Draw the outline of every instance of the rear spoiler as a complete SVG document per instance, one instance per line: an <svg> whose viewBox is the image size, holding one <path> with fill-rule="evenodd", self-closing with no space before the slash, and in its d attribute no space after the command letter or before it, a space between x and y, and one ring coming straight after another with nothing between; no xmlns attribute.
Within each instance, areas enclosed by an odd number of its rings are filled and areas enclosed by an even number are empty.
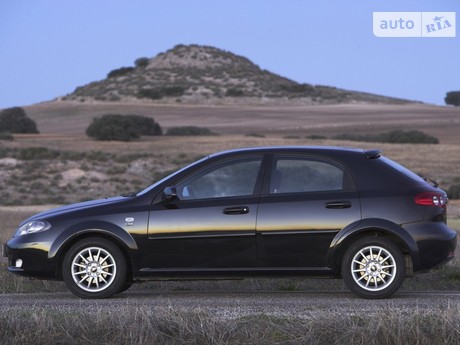
<svg viewBox="0 0 460 345"><path fill-rule="evenodd" d="M369 159L375 159L380 157L381 155L381 150L375 149L371 149L373 150L368 150L364 151L364 156Z"/></svg>

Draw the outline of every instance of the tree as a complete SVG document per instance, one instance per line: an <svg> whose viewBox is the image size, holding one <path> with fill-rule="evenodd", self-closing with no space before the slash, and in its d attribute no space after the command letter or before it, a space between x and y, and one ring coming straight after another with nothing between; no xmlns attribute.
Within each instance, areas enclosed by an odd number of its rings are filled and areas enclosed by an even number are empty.
<svg viewBox="0 0 460 345"><path fill-rule="evenodd" d="M137 115L106 114L99 118L94 118L92 122L85 131L88 136L97 140L105 140L128 141L139 138L142 135L161 135L162 133L161 127L151 118L143 116Z"/></svg>
<svg viewBox="0 0 460 345"><path fill-rule="evenodd" d="M445 99L445 103L449 105L460 106L460 91L450 91L452 92L447 92Z"/></svg>
<svg viewBox="0 0 460 345"><path fill-rule="evenodd" d="M36 124L33 120L28 117L24 109L20 107L14 107L5 109L0 112L0 132L19 133L39 133Z"/></svg>

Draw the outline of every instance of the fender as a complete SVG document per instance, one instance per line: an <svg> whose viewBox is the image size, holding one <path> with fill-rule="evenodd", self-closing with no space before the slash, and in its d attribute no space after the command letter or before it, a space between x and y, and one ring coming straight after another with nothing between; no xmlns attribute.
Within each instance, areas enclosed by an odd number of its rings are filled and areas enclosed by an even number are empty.
<svg viewBox="0 0 460 345"><path fill-rule="evenodd" d="M52 244L48 253L48 258L51 259L55 257L60 250L62 248L70 241L71 241L76 237L86 233L98 233L111 236L127 246L129 249L136 250L138 249L137 244L132 236L127 231L112 223L100 221L91 221L87 222L79 223L70 227L61 233Z"/></svg>
<svg viewBox="0 0 460 345"><path fill-rule="evenodd" d="M405 229L399 225L388 220L376 218L370 218L358 221L349 225L336 234L336 235L332 241L328 252L327 259L328 267L333 266L335 259L340 252L345 241L352 236L358 235L365 232L372 231L377 231L392 235L398 238L408 247L414 266L419 263L418 252L419 252L417 244Z"/></svg>

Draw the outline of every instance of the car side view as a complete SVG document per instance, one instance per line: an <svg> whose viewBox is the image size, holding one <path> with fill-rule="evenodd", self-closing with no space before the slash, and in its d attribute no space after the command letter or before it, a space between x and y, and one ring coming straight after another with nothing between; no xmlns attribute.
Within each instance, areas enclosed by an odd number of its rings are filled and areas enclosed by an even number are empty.
<svg viewBox="0 0 460 345"><path fill-rule="evenodd" d="M208 156L178 171L135 194L69 205L34 215L20 224L14 236L4 247L10 273L43 279L64 280L71 292L82 298L106 298L124 291L134 282L156 279L211 279L215 278L340 276L354 293L365 298L387 298L397 291L406 277L438 267L453 258L456 245L456 233L446 225L447 194L431 180L424 179L374 150L351 149L334 147L269 147L232 150Z"/></svg>

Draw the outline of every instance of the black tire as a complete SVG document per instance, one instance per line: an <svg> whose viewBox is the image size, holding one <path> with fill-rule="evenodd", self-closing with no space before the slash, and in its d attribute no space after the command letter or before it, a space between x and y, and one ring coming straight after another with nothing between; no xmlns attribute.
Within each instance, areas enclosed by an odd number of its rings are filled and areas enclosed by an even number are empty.
<svg viewBox="0 0 460 345"><path fill-rule="evenodd" d="M62 268L63 279L71 292L78 297L86 299L98 299L107 298L121 291L127 280L127 266L125 257L119 248L112 242L106 239L97 237L92 237L81 240L71 247L64 257Z"/></svg>
<svg viewBox="0 0 460 345"><path fill-rule="evenodd" d="M122 293L129 289L133 284L134 283L130 280L127 280L122 287L117 293L118 294Z"/></svg>
<svg viewBox="0 0 460 345"><path fill-rule="evenodd" d="M375 236L363 238L353 243L346 252L342 261L341 273L346 285L356 294L361 297L369 299L380 299L387 298L394 294L400 287L405 277L405 262L404 257L400 249L391 241L385 238Z"/></svg>

